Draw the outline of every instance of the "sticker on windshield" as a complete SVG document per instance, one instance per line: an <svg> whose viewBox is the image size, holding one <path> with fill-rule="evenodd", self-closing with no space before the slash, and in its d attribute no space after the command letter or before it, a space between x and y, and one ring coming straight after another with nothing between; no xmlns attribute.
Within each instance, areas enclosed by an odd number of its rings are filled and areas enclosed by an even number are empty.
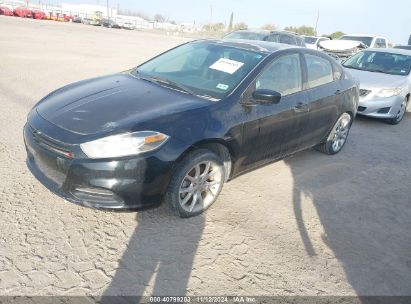
<svg viewBox="0 0 411 304"><path fill-rule="evenodd" d="M227 90L229 87L229 85L223 84L219 84L215 87L222 90Z"/></svg>
<svg viewBox="0 0 411 304"><path fill-rule="evenodd" d="M233 74L244 65L244 63L228 59L224 58L220 58L220 59L210 66L209 68L212 69L224 72L229 74Z"/></svg>

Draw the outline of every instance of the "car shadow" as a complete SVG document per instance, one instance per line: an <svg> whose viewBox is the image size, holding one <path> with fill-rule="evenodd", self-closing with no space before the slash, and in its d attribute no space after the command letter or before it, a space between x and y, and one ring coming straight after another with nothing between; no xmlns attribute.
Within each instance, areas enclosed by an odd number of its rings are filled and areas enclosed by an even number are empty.
<svg viewBox="0 0 411 304"><path fill-rule="evenodd" d="M356 119L347 143L343 150L335 156L326 156L313 150L305 151L285 160L291 171L294 180L293 191L293 206L298 229L307 254L311 256L324 254L321 246L325 245L331 249L343 268L349 283L359 296L376 295L411 295L411 236L409 232L411 228L411 194L409 183L411 176L410 168L406 161L409 156L403 155L407 145L411 148L408 135L411 130L411 116L407 115L406 120L397 126L391 126L379 121L364 118ZM318 232L309 224L312 205L318 215L323 232L320 238L315 237Z"/></svg>
<svg viewBox="0 0 411 304"><path fill-rule="evenodd" d="M126 297L143 295L158 296L164 295L171 296L181 296L187 294L187 284L191 274L193 262L204 227L205 219L203 215L187 219L181 219L171 214L164 204L160 208L137 213L136 218L137 226L128 243L127 248L119 261L118 268L112 280L102 296L102 303L112 303L115 298L119 304L121 299L110 296L119 296L123 297L124 302L128 302ZM135 299L131 302L135 303Z"/></svg>

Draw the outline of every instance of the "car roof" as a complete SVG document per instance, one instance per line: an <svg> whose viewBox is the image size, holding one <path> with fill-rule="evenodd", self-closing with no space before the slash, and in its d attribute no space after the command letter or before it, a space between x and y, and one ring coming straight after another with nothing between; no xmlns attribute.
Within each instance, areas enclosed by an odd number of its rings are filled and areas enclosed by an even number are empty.
<svg viewBox="0 0 411 304"><path fill-rule="evenodd" d="M242 32L251 33L255 33L270 34L270 31L269 30L259 29L239 29L241 30L236 30L229 33L229 34L231 33Z"/></svg>
<svg viewBox="0 0 411 304"><path fill-rule="evenodd" d="M342 36L341 37L347 36L352 37L364 37L377 38L381 38L386 39L385 37L377 35L361 34L345 34Z"/></svg>
<svg viewBox="0 0 411 304"><path fill-rule="evenodd" d="M206 39L204 40L197 40L200 41L209 42L222 45L249 50L250 51L256 51L269 54L273 53L280 50L287 49L291 49L293 48L298 49L302 48L297 46L273 42L262 41L258 40L234 39Z"/></svg>
<svg viewBox="0 0 411 304"><path fill-rule="evenodd" d="M368 48L363 51L371 51L383 53L387 53L403 55L411 56L411 50L400 49L396 48Z"/></svg>

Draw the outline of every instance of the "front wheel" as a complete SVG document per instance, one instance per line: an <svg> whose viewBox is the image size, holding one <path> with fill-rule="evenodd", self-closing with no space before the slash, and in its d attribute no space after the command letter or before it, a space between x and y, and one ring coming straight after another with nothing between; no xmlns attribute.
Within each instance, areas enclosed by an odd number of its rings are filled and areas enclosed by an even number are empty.
<svg viewBox="0 0 411 304"><path fill-rule="evenodd" d="M225 179L224 167L220 158L214 153L206 149L202 149L190 153L179 163L173 175L169 186L165 196L165 201L169 206L173 213L183 218L187 218L201 214L215 202L223 186Z"/></svg>
<svg viewBox="0 0 411 304"><path fill-rule="evenodd" d="M403 101L397 114L395 117L387 121L389 122L390 124L395 125L399 124L402 120L407 110L408 101L406 97Z"/></svg>
<svg viewBox="0 0 411 304"><path fill-rule="evenodd" d="M333 155L341 151L343 147L346 142L352 123L352 118L350 114L344 112L339 118L335 124L330 132L328 137L327 137L326 141L314 148L321 152L329 155Z"/></svg>

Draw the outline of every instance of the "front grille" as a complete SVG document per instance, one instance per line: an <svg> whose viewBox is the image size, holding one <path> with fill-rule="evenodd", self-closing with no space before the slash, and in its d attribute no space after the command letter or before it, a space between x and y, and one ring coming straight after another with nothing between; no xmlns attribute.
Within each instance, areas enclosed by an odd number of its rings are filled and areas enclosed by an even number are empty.
<svg viewBox="0 0 411 304"><path fill-rule="evenodd" d="M35 142L44 148L50 151L54 152L67 158L71 158L74 156L73 155L68 146L65 145L45 135L41 132L32 128L31 129L32 135Z"/></svg>
<svg viewBox="0 0 411 304"><path fill-rule="evenodd" d="M371 93L371 91L369 90L364 89L360 89L360 96L363 97L364 97Z"/></svg>

